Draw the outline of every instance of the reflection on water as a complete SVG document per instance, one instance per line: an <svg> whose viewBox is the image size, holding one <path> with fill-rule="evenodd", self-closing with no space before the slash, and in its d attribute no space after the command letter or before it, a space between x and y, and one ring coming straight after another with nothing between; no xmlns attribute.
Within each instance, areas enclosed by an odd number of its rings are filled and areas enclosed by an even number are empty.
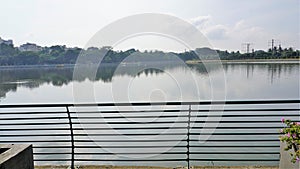
<svg viewBox="0 0 300 169"><path fill-rule="evenodd" d="M271 85L275 79L276 80L280 79L280 77L281 75L288 76L294 73L299 73L299 63L284 63L276 62L274 63L243 63L223 64L225 72L226 71L227 72L229 68L234 69L238 69L242 67L245 69L247 79L252 78L253 78L254 73L255 69L258 69L262 71L266 71L268 75L268 80L270 80Z"/></svg>
<svg viewBox="0 0 300 169"><path fill-rule="evenodd" d="M160 70L152 68L142 70L144 65L134 64L121 65L107 64L100 66L95 79L87 77L74 81L73 78L73 67L57 68L22 68L18 69L14 68L0 68L0 101L4 103L20 103L24 102L28 103L41 102L72 102L72 83L93 83L96 94L100 96L95 99L100 102L108 102L117 99L112 97L113 93L111 90L118 90L116 87L122 90L128 90L126 96L120 96L119 102L129 96L131 101L148 101L150 97L152 101L156 99L155 94L158 100L162 98L161 94L165 100L194 100L199 98L193 90L199 90L202 99L211 99L211 92L218 92L218 88L210 89L210 80L212 77L217 78L222 75L223 70L212 63L205 66L201 64L185 66L169 63L164 63ZM224 63L223 66L226 78L226 99L254 99L299 98L299 62L288 62L282 63L278 62L272 63L258 62L256 63ZM153 93L154 98L148 94L155 89L161 90ZM190 79L187 75L194 75L194 79ZM155 86L155 88L146 88L147 86ZM176 76L175 82L171 80ZM126 83L130 80L130 86ZM121 86L125 85L124 89Z"/></svg>

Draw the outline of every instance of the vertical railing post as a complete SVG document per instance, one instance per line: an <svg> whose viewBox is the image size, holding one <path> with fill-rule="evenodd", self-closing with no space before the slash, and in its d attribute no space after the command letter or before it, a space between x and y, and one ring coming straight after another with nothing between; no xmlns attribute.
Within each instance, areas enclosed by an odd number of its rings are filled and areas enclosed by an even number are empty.
<svg viewBox="0 0 300 169"><path fill-rule="evenodd" d="M70 107L66 106L67 113L69 121L69 125L71 140L70 139L71 143L71 169L75 169L74 164L74 147L75 149L74 142L74 137L73 130L72 121L70 113L69 108Z"/></svg>
<svg viewBox="0 0 300 169"><path fill-rule="evenodd" d="M191 105L189 105L188 117L187 132L187 159L188 169L190 168L190 143L189 145L190 139L190 123L191 109Z"/></svg>

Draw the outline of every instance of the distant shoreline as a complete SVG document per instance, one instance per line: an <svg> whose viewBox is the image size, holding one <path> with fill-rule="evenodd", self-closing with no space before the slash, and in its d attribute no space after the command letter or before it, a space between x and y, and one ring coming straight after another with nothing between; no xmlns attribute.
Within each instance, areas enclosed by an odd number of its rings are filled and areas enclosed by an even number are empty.
<svg viewBox="0 0 300 169"><path fill-rule="evenodd" d="M298 61L300 64L300 59L296 58L294 59L246 59L230 60L189 60L185 62L188 64L195 64L211 62L217 62L221 61L223 64L223 62L226 63L232 63L230 62L237 63L246 63L244 62L248 63L265 62L284 62L289 61L287 62L294 61Z"/></svg>
<svg viewBox="0 0 300 169"><path fill-rule="evenodd" d="M293 62L298 61L300 64L300 59L240 59L238 60L188 60L184 63L189 64L195 64L204 63L217 62L221 61L223 63L254 63L261 62L259 63L270 62ZM77 64L51 64L47 65L12 65L0 66L0 69L9 69L13 68L20 69L41 68L72 68ZM108 65L111 64L118 64L116 63L104 63ZM128 64L130 64L129 62Z"/></svg>
<svg viewBox="0 0 300 169"><path fill-rule="evenodd" d="M58 64L50 64L48 65L14 65L0 66L0 69L9 69L14 68L19 69L23 69L38 68L71 68L75 66L75 64L62 64L64 65Z"/></svg>

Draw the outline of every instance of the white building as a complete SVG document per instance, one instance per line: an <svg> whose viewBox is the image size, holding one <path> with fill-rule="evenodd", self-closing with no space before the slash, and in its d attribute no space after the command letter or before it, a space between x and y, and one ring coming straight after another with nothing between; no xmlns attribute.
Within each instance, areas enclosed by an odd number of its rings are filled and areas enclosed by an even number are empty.
<svg viewBox="0 0 300 169"><path fill-rule="evenodd" d="M11 40L3 40L0 36L0 44L13 45L13 41Z"/></svg>
<svg viewBox="0 0 300 169"><path fill-rule="evenodd" d="M42 47L32 43L27 43L22 45L19 47L20 52L21 51L30 51L37 52L42 50Z"/></svg>

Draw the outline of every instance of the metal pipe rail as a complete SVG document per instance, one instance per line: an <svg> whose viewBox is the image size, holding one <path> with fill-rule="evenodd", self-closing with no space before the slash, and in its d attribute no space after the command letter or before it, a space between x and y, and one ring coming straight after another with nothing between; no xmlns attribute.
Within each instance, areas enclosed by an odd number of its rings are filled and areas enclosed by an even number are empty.
<svg viewBox="0 0 300 169"><path fill-rule="evenodd" d="M280 122L281 116L300 122L300 100L249 100L247 101L211 101L189 102L166 102L110 103L58 104L0 105L0 143L32 143L34 148L34 159L36 163L56 164L58 162L69 162L71 168L81 164L105 164L124 165L137 162L156 165L183 165L189 167L193 165L211 165L234 163L243 164L247 163L260 164L264 162L276 165L279 160L279 129L285 126Z"/></svg>

